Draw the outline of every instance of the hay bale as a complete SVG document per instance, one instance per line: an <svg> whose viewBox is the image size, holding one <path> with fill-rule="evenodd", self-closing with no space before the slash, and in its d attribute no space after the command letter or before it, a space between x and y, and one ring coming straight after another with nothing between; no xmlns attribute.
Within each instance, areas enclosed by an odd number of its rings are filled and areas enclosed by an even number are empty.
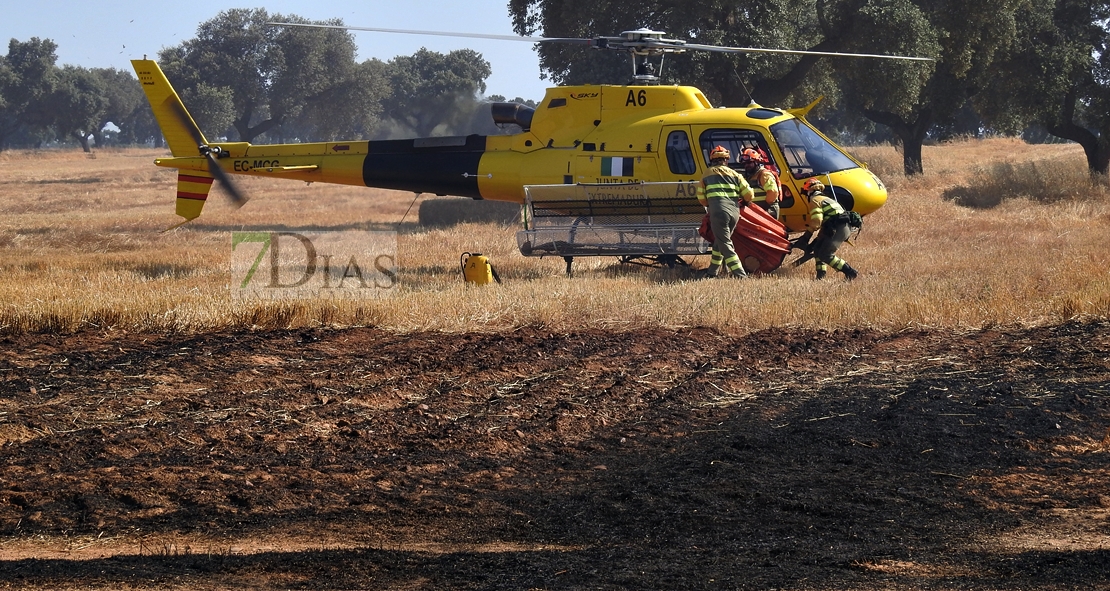
<svg viewBox="0 0 1110 591"><path fill-rule="evenodd" d="M521 204L501 201L475 200L464 198L442 198L425 200L420 205L418 212L419 225L427 227L447 227L462 223L493 223L508 226L521 224Z"/></svg>

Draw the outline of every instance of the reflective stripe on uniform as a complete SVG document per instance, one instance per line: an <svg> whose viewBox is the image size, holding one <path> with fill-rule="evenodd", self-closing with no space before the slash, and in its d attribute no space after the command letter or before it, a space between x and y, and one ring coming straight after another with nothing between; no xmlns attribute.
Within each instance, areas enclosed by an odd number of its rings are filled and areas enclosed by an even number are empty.
<svg viewBox="0 0 1110 591"><path fill-rule="evenodd" d="M737 173L730 168L724 166L710 168L710 172L702 180L702 185L699 189L699 196L706 198L733 199L750 199L754 196L754 192L744 179Z"/></svg>
<svg viewBox="0 0 1110 591"><path fill-rule="evenodd" d="M751 201L756 202L765 202L774 203L778 201L781 195L781 185L778 178L772 170L761 167L755 176L755 182L764 190L763 194L756 194ZM769 198L773 192L775 198Z"/></svg>
<svg viewBox="0 0 1110 591"><path fill-rule="evenodd" d="M819 195L810 200L814 205L810 212L810 219L816 222L831 218L845 213L843 207L836 201L825 195Z"/></svg>

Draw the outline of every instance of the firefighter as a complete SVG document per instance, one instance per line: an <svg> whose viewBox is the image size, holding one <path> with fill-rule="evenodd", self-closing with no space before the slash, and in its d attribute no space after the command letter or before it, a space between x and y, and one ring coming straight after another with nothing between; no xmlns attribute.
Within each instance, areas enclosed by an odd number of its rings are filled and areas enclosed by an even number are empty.
<svg viewBox="0 0 1110 591"><path fill-rule="evenodd" d="M740 161L748 181L753 185L763 189L764 194L754 196L753 201L774 218L779 219L781 191L781 184L778 176L774 169L767 165L768 161L758 150L747 148L741 152Z"/></svg>
<svg viewBox="0 0 1110 591"><path fill-rule="evenodd" d="M732 154L722 146L716 146L709 153L710 165L698 189L698 199L709 214L714 243L709 267L704 271L703 278L715 277L723 264L733 277L742 278L747 276L733 245L731 238L739 220L740 209L753 199L754 192L745 179L727 164Z"/></svg>
<svg viewBox="0 0 1110 591"><path fill-rule="evenodd" d="M802 192L808 200L810 209L807 230L820 232L810 247L816 261L816 279L823 279L829 266L836 270L841 271L849 281L857 278L858 272L846 262L835 254L840 246L847 240L850 234L849 215L837 201L824 193L825 187L817 178L810 178L803 183Z"/></svg>

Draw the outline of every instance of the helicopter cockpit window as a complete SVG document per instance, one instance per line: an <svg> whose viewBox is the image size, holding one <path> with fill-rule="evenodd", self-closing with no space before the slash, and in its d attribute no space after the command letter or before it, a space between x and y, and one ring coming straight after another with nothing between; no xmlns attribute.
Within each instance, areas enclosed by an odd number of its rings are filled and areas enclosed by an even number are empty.
<svg viewBox="0 0 1110 591"><path fill-rule="evenodd" d="M668 135L665 149L667 159L671 173L681 175L691 175L696 173L696 165L688 136L685 131L677 130L672 132Z"/></svg>
<svg viewBox="0 0 1110 591"><path fill-rule="evenodd" d="M708 166L709 160L708 156L711 149L716 146L723 146L731 152L732 159L729 163L730 167L739 171L741 167L737 160L743 149L752 148L762 153L778 170L779 167L772 154L763 135L757 131L740 129L711 129L702 133L699 139L703 157Z"/></svg>
<svg viewBox="0 0 1110 591"><path fill-rule="evenodd" d="M794 119L775 124L770 127L771 132L783 153L793 177L799 179L853 168L857 168L857 164L800 120Z"/></svg>

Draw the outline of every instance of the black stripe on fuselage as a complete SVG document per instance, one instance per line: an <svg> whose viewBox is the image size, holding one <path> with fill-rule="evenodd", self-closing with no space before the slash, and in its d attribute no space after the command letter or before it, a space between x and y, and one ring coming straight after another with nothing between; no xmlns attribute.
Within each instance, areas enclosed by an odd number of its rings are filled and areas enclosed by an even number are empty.
<svg viewBox="0 0 1110 591"><path fill-rule="evenodd" d="M367 186L424 193L451 195L481 199L478 187L477 175L479 162L486 147L486 136L478 135L370 141L367 155L364 161L363 172L364 181Z"/></svg>

